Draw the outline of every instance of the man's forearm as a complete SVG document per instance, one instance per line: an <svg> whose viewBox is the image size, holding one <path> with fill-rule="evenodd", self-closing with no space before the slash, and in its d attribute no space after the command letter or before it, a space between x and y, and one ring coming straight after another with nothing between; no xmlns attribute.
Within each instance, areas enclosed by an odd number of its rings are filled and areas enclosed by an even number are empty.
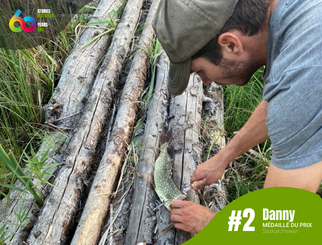
<svg viewBox="0 0 322 245"><path fill-rule="evenodd" d="M256 108L253 113L245 124L241 129L233 138L224 149L217 154L220 154L227 164L232 161L240 155L260 143L268 139L267 127L265 123L267 114L267 101L262 101Z"/></svg>
<svg viewBox="0 0 322 245"><path fill-rule="evenodd" d="M267 107L267 102L262 101L242 128L228 144L227 146L220 151L215 156L203 163L197 166L197 168L191 178L191 182L193 183L193 189L196 190L200 189L207 185L214 183L222 176L228 164L236 158L243 153L247 151L256 145L268 139L266 123Z"/></svg>

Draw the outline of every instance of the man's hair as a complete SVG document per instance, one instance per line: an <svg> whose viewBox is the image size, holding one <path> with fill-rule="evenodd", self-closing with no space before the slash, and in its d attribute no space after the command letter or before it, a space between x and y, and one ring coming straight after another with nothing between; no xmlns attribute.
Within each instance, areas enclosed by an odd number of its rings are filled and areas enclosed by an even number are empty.
<svg viewBox="0 0 322 245"><path fill-rule="evenodd" d="M232 15L224 25L220 32L205 46L194 55L192 56L192 60L197 58L202 57L206 59L216 65L219 65L222 59L222 54L220 46L218 44L218 39L221 34L227 32L231 30L237 30L241 31L244 35L251 36L257 34L264 29L266 25L267 14L268 8L272 0L239 0L236 6Z"/></svg>

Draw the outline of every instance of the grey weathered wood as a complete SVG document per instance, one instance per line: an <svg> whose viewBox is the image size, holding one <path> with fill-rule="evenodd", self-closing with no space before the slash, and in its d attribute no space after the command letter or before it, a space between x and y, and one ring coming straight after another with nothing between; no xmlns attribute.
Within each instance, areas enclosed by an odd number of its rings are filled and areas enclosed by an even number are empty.
<svg viewBox="0 0 322 245"><path fill-rule="evenodd" d="M208 109L206 118L214 125L214 130L208 132L211 139L209 143L212 147L214 152L216 153L226 145L226 141L224 131L224 114L223 91L222 86L212 83L206 90L206 96L212 99L212 102L208 103L206 106ZM227 197L227 181L223 175L222 177L218 182L204 188L203 195L204 206L205 205L213 211L217 212L224 208L228 204Z"/></svg>
<svg viewBox="0 0 322 245"><path fill-rule="evenodd" d="M195 169L198 162L200 162L202 151L202 145L200 141L201 118L203 95L202 81L197 76L193 74L190 78L187 89L185 91L182 95L174 97L171 101L170 108L170 122L169 127L172 128L173 134L173 138L169 147L173 149L173 159L174 163L173 178L176 184L182 189L190 186L190 179ZM174 244L181 244L190 239L194 235L182 231L176 230L175 235L175 240ZM197 194L194 191L190 190L186 200L199 203L199 199Z"/></svg>
<svg viewBox="0 0 322 245"><path fill-rule="evenodd" d="M184 94L171 99L171 104L169 108L169 100L167 88L168 64L168 59L164 54L160 59L158 67L156 89L152 100L149 106L146 131L146 136L143 142L143 150L140 155L140 160L138 171L138 176L136 180L134 196L129 224L125 244L131 244L145 241L148 244L180 244L191 238L190 234L172 229L166 229L172 223L169 221L170 213L164 206L157 212L156 205L153 200L156 196L153 189L153 167L156 156L156 150L159 145L158 136L158 132L162 132L164 128L172 128L172 135L170 147L170 154L173 158L174 164L173 178L178 187L181 189L190 185L190 178L196 167L197 162L200 160L202 150L199 138L203 95L203 91L201 81L192 75L187 89ZM198 197L192 190L188 194L187 200L193 201L198 203ZM170 125L167 127L168 117L167 111L170 107Z"/></svg>
<svg viewBox="0 0 322 245"><path fill-rule="evenodd" d="M155 245L167 245L174 244L175 236L175 232L174 228L171 228L172 224L170 220L170 213L166 208L162 207L161 207L156 214L156 226L154 231L155 233L154 235ZM166 88L168 81L168 67L169 61L168 57L164 54L164 60L162 63L160 58L160 63L158 69L158 76L160 81L164 81L162 86L166 93L168 94L168 90ZM162 110L164 111L168 111L170 103L170 95L168 95L168 100L166 106L168 107L165 109ZM170 115L166 114L165 116L167 117ZM167 118L163 118L164 121ZM172 141L173 139L173 135L171 139ZM177 186L180 188L178 185Z"/></svg>
<svg viewBox="0 0 322 245"><path fill-rule="evenodd" d="M169 118L170 116L169 128L172 128L172 137L170 145L170 155L172 156L174 164L172 177L177 186L182 190L190 185L190 179L196 167L196 165L200 160L202 152L202 145L199 138L200 133L203 92L201 81L197 76L191 74L189 81L188 86L184 93L171 99ZM192 238L193 235L182 231L168 228L171 224L170 217L170 213L162 206L158 223L158 230L156 236L156 245L171 244L181 244ZM199 199L196 193L191 190L188 191L186 200L199 203Z"/></svg>
<svg viewBox="0 0 322 245"><path fill-rule="evenodd" d="M47 150L50 149L49 153L50 157L46 162L46 168L52 165L62 161L64 152L73 132L72 132L81 117L84 106L84 99L86 99L91 89L97 70L98 65L109 45L112 37L106 34L79 51L79 48L91 41L97 35L105 31L108 26L107 24L99 24L85 29L74 49L65 63L63 68L61 77L55 90L51 101L44 109L44 113L47 113L47 125L55 127L55 132L49 133L45 137L39 150L38 155ZM31 220L27 220L18 227L18 223L16 213L20 213L27 209L27 216L35 219L34 211L38 212L39 209L32 195L22 193L18 191L12 191L8 203L4 199L1 203L0 208L0 226L6 224L7 234L13 235L9 243L15 245L22 244L28 235L30 228L25 226ZM118 1L115 0L111 1L101 1L93 15L90 22L98 21L106 18L107 14L116 9L122 4ZM16 182L16 187L23 189L20 183ZM38 184L36 180L34 184ZM63 128L63 131L58 130ZM52 172L56 171L53 168Z"/></svg>
<svg viewBox="0 0 322 245"><path fill-rule="evenodd" d="M31 244L64 244L72 221L76 212L88 169L91 165L93 156L101 133L103 125L107 119L108 111L111 105L116 89L119 80L118 77L129 48L138 20L143 0L129 0L126 5L122 18L117 26L109 51L100 67L96 78L83 115L68 146L67 151L66 158L54 184L55 186L44 206L42 212L27 241Z"/></svg>
<svg viewBox="0 0 322 245"><path fill-rule="evenodd" d="M129 224L125 241L125 245L130 245L142 242L147 242L147 244L153 244L153 234L156 223L156 213L154 210L156 206L155 202L157 197L153 188L153 173L154 163L158 149L159 143L158 133L163 131L163 125L166 120L168 114L167 112L169 95L166 88L167 80L167 67L168 61L166 55L162 53L158 65L156 82L153 96L148 106L147 117L145 132L142 142L142 149L140 152L140 160L138 164L138 173L135 180L135 184Z"/></svg>
<svg viewBox="0 0 322 245"><path fill-rule="evenodd" d="M136 53L124 87L111 136L107 141L106 148L98 169L84 209L71 244L74 245L78 244L89 245L97 244L101 231L104 220L106 216L119 171L122 165L127 147L130 141L135 121L137 117L137 111L139 102L146 78L147 70L149 62L147 54L147 49L152 49L152 42L154 34L151 23L156 11L159 1L154 0L149 12L146 22L139 44L140 49ZM142 5L142 1L138 1L137 5Z"/></svg>

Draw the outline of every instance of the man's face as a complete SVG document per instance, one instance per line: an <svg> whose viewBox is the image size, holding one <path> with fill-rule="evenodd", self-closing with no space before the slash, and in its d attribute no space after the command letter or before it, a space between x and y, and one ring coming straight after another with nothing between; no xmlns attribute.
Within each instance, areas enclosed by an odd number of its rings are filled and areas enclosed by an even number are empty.
<svg viewBox="0 0 322 245"><path fill-rule="evenodd" d="M223 85L229 85L234 84L240 86L246 85L251 77L256 71L259 67L249 60L245 61L241 61L229 60L223 58L221 62L218 66L212 63L204 58L198 58L191 61L191 72L195 72L199 75L205 85L210 84L213 80L216 84Z"/></svg>

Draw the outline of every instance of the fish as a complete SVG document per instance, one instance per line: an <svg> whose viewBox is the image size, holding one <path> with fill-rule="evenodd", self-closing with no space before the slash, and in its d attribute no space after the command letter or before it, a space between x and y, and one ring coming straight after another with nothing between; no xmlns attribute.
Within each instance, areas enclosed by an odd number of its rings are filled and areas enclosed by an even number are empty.
<svg viewBox="0 0 322 245"><path fill-rule="evenodd" d="M154 185L155 191L160 199L168 210L171 211L170 203L175 200L183 200L187 197L181 192L172 179L171 169L172 167L172 160L168 152L169 142L172 132L171 128L165 138L161 133L160 138L160 154L155 162L154 169Z"/></svg>

